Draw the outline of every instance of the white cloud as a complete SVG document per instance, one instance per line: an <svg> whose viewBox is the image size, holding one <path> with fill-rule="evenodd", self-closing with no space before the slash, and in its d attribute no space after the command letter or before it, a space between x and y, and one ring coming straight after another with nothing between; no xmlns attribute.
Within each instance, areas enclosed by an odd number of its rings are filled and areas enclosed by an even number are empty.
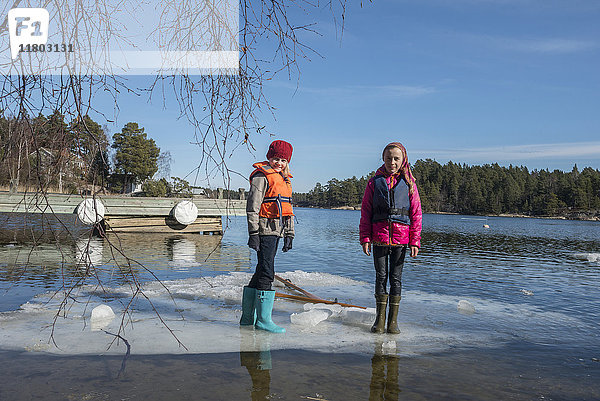
<svg viewBox="0 0 600 401"><path fill-rule="evenodd" d="M596 43L589 41L562 39L558 38L556 39L499 39L499 42L505 47L519 51L552 54L560 54L575 53L593 49L597 47Z"/></svg>
<svg viewBox="0 0 600 401"><path fill-rule="evenodd" d="M515 37L492 35L486 35L467 33L455 33L454 35L457 39L466 41L480 47L482 46L490 48L522 52L555 55L578 53L593 50L599 48L599 43L593 40L562 38L524 37Z"/></svg>
<svg viewBox="0 0 600 401"><path fill-rule="evenodd" d="M359 85L332 87L316 87L298 86L285 82L273 82L274 85L295 90L300 93L308 93L332 97L352 97L356 96L376 98L381 97L404 98L425 96L436 92L436 89L432 87L416 85Z"/></svg>
<svg viewBox="0 0 600 401"><path fill-rule="evenodd" d="M485 161L489 163L499 161L521 161L535 159L549 159L576 158L588 157L589 158L600 159L600 142L576 142L572 143L534 144L523 145L490 147L482 148L469 148L437 150L415 150L414 153L418 153L423 158L434 158L470 161Z"/></svg>
<svg viewBox="0 0 600 401"><path fill-rule="evenodd" d="M385 86L359 86L353 87L357 90L362 91L369 93L373 95L385 96L400 97L410 97L421 96L431 94L437 92L433 87L418 86L394 85L387 85Z"/></svg>

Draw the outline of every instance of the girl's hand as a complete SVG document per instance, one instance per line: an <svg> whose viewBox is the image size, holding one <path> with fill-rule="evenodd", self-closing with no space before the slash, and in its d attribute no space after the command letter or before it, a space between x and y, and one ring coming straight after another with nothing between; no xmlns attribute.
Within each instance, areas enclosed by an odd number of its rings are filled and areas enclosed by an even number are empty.
<svg viewBox="0 0 600 401"><path fill-rule="evenodd" d="M370 256L371 250L371 244L370 242L366 242L362 244L363 251L366 255Z"/></svg>
<svg viewBox="0 0 600 401"><path fill-rule="evenodd" d="M418 255L419 249L417 246L410 246L410 256L412 257L416 257Z"/></svg>

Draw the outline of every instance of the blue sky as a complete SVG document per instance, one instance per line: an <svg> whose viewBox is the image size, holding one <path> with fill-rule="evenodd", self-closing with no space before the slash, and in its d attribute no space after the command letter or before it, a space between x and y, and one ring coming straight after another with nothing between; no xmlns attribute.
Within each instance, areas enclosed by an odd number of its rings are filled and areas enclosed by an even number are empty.
<svg viewBox="0 0 600 401"><path fill-rule="evenodd" d="M263 160L269 143L276 138L291 142L295 149L291 164L295 191L308 191L318 182L325 183L330 179L364 175L381 165L381 150L390 140L405 143L411 161L429 158L442 163L449 161L471 164L498 163L502 165L525 165L532 169L571 170L572 165L600 167L600 1L511 0L449 0L377 1L360 6L354 1L348 7L342 40L327 11L308 16L297 10L291 15L298 24L316 17L319 35L303 34L303 39L323 56L300 61L301 74L289 80L287 74L281 74L266 84L265 90L272 106L276 107L275 118L265 114L265 123L275 137L263 136L252 139L256 152L239 147L228 164L243 176L232 176L231 188L248 187L245 179L254 161ZM111 136L129 121L137 121L163 150L169 150L172 156L171 174L194 181L194 175L188 175L200 161L200 152L193 142L193 130L186 122L177 120L178 110L175 104L158 102L151 104L140 98L127 97L119 103L120 111L115 123L107 125Z"/></svg>

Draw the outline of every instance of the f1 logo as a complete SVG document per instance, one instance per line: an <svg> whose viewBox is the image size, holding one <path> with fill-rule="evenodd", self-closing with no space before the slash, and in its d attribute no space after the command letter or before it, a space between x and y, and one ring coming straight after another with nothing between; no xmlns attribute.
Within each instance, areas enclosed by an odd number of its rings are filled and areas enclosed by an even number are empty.
<svg viewBox="0 0 600 401"><path fill-rule="evenodd" d="M14 8L8 11L8 22L10 39L11 57L14 60L23 46L35 44L42 45L47 43L48 38L49 18L49 14L47 10L43 8Z"/></svg>

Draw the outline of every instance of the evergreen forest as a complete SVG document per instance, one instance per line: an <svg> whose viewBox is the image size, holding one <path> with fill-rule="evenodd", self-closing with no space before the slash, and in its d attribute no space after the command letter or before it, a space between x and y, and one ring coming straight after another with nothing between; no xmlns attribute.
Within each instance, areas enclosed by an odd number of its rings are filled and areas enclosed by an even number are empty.
<svg viewBox="0 0 600 401"><path fill-rule="evenodd" d="M513 166L505 167L495 164L478 165L472 166L450 162L443 165L433 160L417 160L413 167L413 173L416 179L424 212L439 212L480 215L514 214L536 216L562 216L580 218L597 216L600 212L600 171L587 167L581 170L575 165L571 172L542 170L530 170L523 166L517 167ZM360 206L366 184L375 172L371 173L360 178L353 177L343 180L333 178L324 185L317 183L314 188L307 193L294 193L294 200L299 206L320 207Z"/></svg>

